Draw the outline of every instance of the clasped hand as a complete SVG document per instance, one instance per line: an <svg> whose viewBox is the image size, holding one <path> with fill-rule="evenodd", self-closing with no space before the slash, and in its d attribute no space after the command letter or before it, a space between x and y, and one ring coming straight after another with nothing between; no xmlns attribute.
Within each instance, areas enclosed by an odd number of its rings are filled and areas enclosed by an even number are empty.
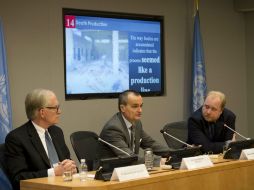
<svg viewBox="0 0 254 190"><path fill-rule="evenodd" d="M66 171L70 171L74 174L77 173L77 169L76 165L74 161L69 159L67 159L63 160L61 163L60 161L56 167L54 167L55 176L59 176L64 175L62 174Z"/></svg>

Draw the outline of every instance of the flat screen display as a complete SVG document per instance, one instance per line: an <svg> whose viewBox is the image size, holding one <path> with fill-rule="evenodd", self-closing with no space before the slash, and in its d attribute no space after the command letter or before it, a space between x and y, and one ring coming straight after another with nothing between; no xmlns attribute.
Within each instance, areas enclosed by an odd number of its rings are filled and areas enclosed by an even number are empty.
<svg viewBox="0 0 254 190"><path fill-rule="evenodd" d="M94 97L102 98L113 97L117 97L122 91L130 89L135 90L146 96L155 96L162 95L164 91L163 59L164 55L163 46L163 16L158 16L118 13L94 11L71 9L63 8L64 57L65 77L65 99L84 99Z"/></svg>

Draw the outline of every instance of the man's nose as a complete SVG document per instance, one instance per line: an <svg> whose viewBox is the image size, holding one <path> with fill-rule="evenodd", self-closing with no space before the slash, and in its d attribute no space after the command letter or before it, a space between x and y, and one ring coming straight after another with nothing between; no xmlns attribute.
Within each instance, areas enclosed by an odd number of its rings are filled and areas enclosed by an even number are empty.
<svg viewBox="0 0 254 190"><path fill-rule="evenodd" d="M206 111L209 115L211 111L211 110L209 107Z"/></svg>

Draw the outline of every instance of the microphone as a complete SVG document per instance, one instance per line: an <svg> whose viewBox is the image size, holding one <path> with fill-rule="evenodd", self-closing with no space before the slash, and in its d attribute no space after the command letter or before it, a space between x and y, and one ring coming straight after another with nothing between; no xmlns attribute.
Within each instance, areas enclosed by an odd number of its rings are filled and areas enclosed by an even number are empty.
<svg viewBox="0 0 254 190"><path fill-rule="evenodd" d="M107 144L109 146L114 148L128 156L131 156L129 153L121 149L106 141L105 141L99 137L98 136L98 140L105 144Z"/></svg>
<svg viewBox="0 0 254 190"><path fill-rule="evenodd" d="M242 135L228 126L229 125L224 124L224 126L233 132L240 136L246 140L250 140L252 138L248 138Z"/></svg>
<svg viewBox="0 0 254 190"><path fill-rule="evenodd" d="M189 144L173 136L169 134L163 130L160 130L161 133L166 135L181 143L187 146L188 147L194 148L195 146Z"/></svg>

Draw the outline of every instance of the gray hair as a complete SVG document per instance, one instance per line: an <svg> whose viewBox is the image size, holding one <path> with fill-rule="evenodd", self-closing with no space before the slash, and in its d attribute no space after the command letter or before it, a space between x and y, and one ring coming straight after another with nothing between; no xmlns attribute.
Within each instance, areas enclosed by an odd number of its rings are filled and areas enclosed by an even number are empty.
<svg viewBox="0 0 254 190"><path fill-rule="evenodd" d="M37 111L42 108L48 106L49 101L50 97L54 96L55 94L51 90L43 89L34 89L34 90L27 94L25 101L25 106L27 118L30 120L32 120L36 119L38 111L37 113Z"/></svg>
<svg viewBox="0 0 254 190"><path fill-rule="evenodd" d="M225 94L219 91L210 91L207 95L206 97L211 96L219 97L221 101L221 109L223 110L225 108L226 102L226 98Z"/></svg>

